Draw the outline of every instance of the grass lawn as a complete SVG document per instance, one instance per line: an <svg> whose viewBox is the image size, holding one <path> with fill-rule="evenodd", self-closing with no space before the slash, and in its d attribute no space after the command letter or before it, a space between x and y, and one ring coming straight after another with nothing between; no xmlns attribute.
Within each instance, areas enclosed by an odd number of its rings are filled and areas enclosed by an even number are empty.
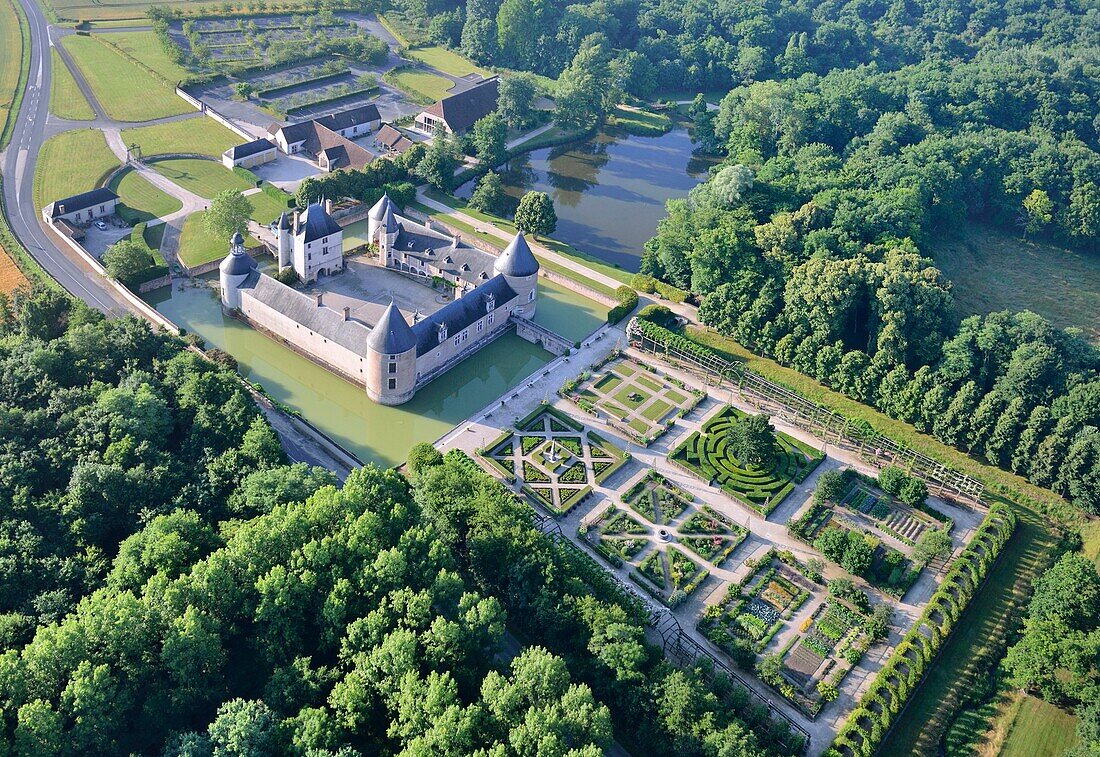
<svg viewBox="0 0 1100 757"><path fill-rule="evenodd" d="M192 107L176 95L173 88L95 39L87 36L71 35L63 38L62 43L73 57L107 114L114 119L122 121L141 121L193 112Z"/></svg>
<svg viewBox="0 0 1100 757"><path fill-rule="evenodd" d="M1046 702L1031 696L1024 697L1002 747L999 757L1059 757L1066 750L1076 743L1075 724L1074 716Z"/></svg>
<svg viewBox="0 0 1100 757"><path fill-rule="evenodd" d="M72 74L61 58L59 54L54 48L51 52L52 70L50 105L50 112L59 117L71 120L94 120L95 112L78 87Z"/></svg>
<svg viewBox="0 0 1100 757"><path fill-rule="evenodd" d="M140 221L145 222L154 218L164 217L181 209L182 203L174 197L163 192L134 171L127 170L112 179L108 186L119 195L124 204L141 215Z"/></svg>
<svg viewBox="0 0 1100 757"><path fill-rule="evenodd" d="M1100 310L1100 257L1041 242L1024 240L1017 235L988 226L968 225L958 236L933 240L930 252L937 265L953 283L955 306L960 315L982 314L1005 309L1016 311L1031 310L1043 316L1059 327L1078 326L1092 342L1100 344L1100 323L1095 316Z"/></svg>
<svg viewBox="0 0 1100 757"><path fill-rule="evenodd" d="M383 80L402 90L413 99L425 103L433 103L449 95L448 90L454 85L450 80L438 75L406 68L393 70L383 75Z"/></svg>
<svg viewBox="0 0 1100 757"><path fill-rule="evenodd" d="M179 258L186 264L193 267L210 261L222 258L228 254L229 249L228 240L212 234L208 231L203 220L205 215L204 210L191 215L186 219L181 234L178 253Z"/></svg>
<svg viewBox="0 0 1100 757"><path fill-rule="evenodd" d="M182 187L204 198L211 199L218 193L225 190L235 190L242 191L253 188L252 184L217 162L201 159L169 159L152 162L149 166Z"/></svg>
<svg viewBox="0 0 1100 757"><path fill-rule="evenodd" d="M171 60L164 51L153 31L135 31L114 33L97 38L102 42L115 46L154 71L165 80L173 85L189 75L188 71Z"/></svg>
<svg viewBox="0 0 1100 757"><path fill-rule="evenodd" d="M120 162L108 146L102 131L95 129L81 129L62 133L51 138L43 146L37 161L33 185L33 197L36 208L41 208L50 202L90 190L98 186L108 173L119 166Z"/></svg>
<svg viewBox="0 0 1100 757"><path fill-rule="evenodd" d="M9 137L11 110L19 104L22 78L28 73L30 52L29 37L29 29L22 11L17 8L17 0L0 0L0 149L4 148Z"/></svg>
<svg viewBox="0 0 1100 757"><path fill-rule="evenodd" d="M442 72L460 77L464 77L471 73L476 73L485 78L492 76L492 72L479 66L463 56L442 46L431 46L406 50L406 57L426 64Z"/></svg>
<svg viewBox="0 0 1100 757"><path fill-rule="evenodd" d="M158 224L155 226L146 226L143 235L143 240L150 249L155 252L156 256L160 256L160 249L166 228L166 224Z"/></svg>
<svg viewBox="0 0 1100 757"><path fill-rule="evenodd" d="M247 198L253 205L252 219L261 224L266 225L278 218L282 212L287 210L287 202L291 196L286 194L281 201L262 191L248 195Z"/></svg>
<svg viewBox="0 0 1100 757"><path fill-rule="evenodd" d="M627 109L621 106L617 106L612 113L612 124L621 128L628 133L643 136L659 136L671 130L674 122L666 115L643 110Z"/></svg>
<svg viewBox="0 0 1100 757"><path fill-rule="evenodd" d="M219 158L225 150L244 141L240 136L210 118L204 117L189 119L150 126L127 129L121 132L121 137L126 145L136 144L140 147L142 156L146 158L160 154L177 153L190 153Z"/></svg>

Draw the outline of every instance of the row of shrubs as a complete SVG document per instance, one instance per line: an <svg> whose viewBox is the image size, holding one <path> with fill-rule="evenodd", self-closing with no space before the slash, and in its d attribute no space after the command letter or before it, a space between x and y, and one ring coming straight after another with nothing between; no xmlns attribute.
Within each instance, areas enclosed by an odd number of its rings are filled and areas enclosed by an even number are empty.
<svg viewBox="0 0 1100 757"><path fill-rule="evenodd" d="M639 295L634 289L626 285L622 285L616 289L615 295L619 304L609 310L607 317L607 322L613 325L618 323L631 313L639 305Z"/></svg>
<svg viewBox="0 0 1100 757"><path fill-rule="evenodd" d="M994 504L968 545L954 562L944 580L911 630L905 636L837 735L826 756L859 755L867 757L873 754L894 723L931 662L981 584L990 568L1015 529L1017 516L1006 505Z"/></svg>
<svg viewBox="0 0 1100 757"><path fill-rule="evenodd" d="M638 273L631 278L631 286L642 292L649 293L656 293L662 297L675 303L681 303L687 300L691 293L687 290L681 289L658 280L647 274Z"/></svg>

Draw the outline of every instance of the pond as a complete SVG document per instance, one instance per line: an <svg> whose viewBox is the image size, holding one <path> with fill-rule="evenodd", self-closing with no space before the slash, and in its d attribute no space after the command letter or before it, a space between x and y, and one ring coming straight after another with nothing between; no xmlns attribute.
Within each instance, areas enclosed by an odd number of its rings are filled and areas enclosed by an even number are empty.
<svg viewBox="0 0 1100 757"><path fill-rule="evenodd" d="M372 461L386 466L401 463L412 445L421 441L433 441L552 360L551 354L513 334L502 337L418 391L413 400L399 407L386 407L368 400L366 392L237 320L223 315L216 293L216 273L188 283L175 282L146 296L148 301L175 324L202 337L208 347L219 347L237 358L240 375L262 386L271 397L299 411L302 416L365 462ZM607 309L543 279L536 321L576 341L594 331L605 319Z"/></svg>
<svg viewBox="0 0 1100 757"><path fill-rule="evenodd" d="M645 242L653 236L659 220L665 217L665 200L686 197L690 189L703 180L713 161L695 156L688 131L683 128L676 128L660 137L633 136L612 128L586 141L537 150L513 160L501 177L508 193L517 198L528 191L544 191L553 199L559 223L553 237L605 261L631 271L638 271ZM467 199L474 188L472 182L461 186L455 195Z"/></svg>

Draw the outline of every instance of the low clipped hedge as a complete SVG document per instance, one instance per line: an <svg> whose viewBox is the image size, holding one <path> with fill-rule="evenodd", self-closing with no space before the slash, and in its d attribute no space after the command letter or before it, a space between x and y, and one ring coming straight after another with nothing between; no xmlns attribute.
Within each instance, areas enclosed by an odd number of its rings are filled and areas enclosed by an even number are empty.
<svg viewBox="0 0 1100 757"><path fill-rule="evenodd" d="M848 754L870 757L887 734L952 629L1016 527L1016 516L1008 506L995 503L967 546L953 563L947 575L912 628L898 645L887 663L880 671L854 711L850 715L825 754L829 757L839 757ZM943 621L937 622L931 618L938 613Z"/></svg>
<svg viewBox="0 0 1100 757"><path fill-rule="evenodd" d="M681 289L661 281L650 275L640 273L634 275L631 280L631 286L645 293L656 293L664 299L677 303L681 303L687 300L691 293L687 290Z"/></svg>
<svg viewBox="0 0 1100 757"><path fill-rule="evenodd" d="M639 297L637 291L627 285L623 285L616 289L615 295L620 304L617 305L609 310L607 318L607 322L613 325L618 323L631 313L639 305Z"/></svg>

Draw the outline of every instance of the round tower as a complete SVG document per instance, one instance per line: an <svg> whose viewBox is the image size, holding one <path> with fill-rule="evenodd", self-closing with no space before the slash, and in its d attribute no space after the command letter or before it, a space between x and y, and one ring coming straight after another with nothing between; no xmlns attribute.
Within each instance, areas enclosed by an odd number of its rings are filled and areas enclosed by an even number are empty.
<svg viewBox="0 0 1100 757"><path fill-rule="evenodd" d="M230 240L230 253L224 258L219 267L220 277L221 298L223 309L227 311L240 310L241 304L240 287L255 268L255 262L245 249L243 237L238 230Z"/></svg>
<svg viewBox="0 0 1100 757"><path fill-rule="evenodd" d="M370 210L368 214L368 238L372 241L376 241L378 232L386 215L386 211L392 206L392 202L388 196L388 193L384 193L382 197Z"/></svg>
<svg viewBox="0 0 1100 757"><path fill-rule="evenodd" d="M383 217L379 222L376 240L378 245L379 258L383 265L389 265L391 252L396 242L401 228L393 210L393 206L391 202L387 207ZM399 265L399 260L393 260L393 265Z"/></svg>
<svg viewBox="0 0 1100 757"><path fill-rule="evenodd" d="M524 237L522 232L518 232L515 237L496 260L494 266L495 273L504 276L508 284L517 294L517 304L513 311L516 315L530 319L535 313L537 302L537 287L539 264Z"/></svg>
<svg viewBox="0 0 1100 757"><path fill-rule="evenodd" d="M392 300L382 317L372 330L367 340L366 390L371 400L384 405L399 405L411 399L414 394L417 375L417 337Z"/></svg>
<svg viewBox="0 0 1100 757"><path fill-rule="evenodd" d="M280 270L284 268L289 267L293 264L292 258L293 246L293 233L291 221L285 210L280 216L277 228L277 238L278 266Z"/></svg>

